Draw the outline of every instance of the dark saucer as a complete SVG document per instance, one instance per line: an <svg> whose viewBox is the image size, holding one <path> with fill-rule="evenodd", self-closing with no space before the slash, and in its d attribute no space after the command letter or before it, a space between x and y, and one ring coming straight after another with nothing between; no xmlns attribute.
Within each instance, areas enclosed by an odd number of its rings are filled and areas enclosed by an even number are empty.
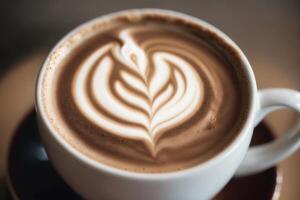
<svg viewBox="0 0 300 200"><path fill-rule="evenodd" d="M81 199L73 190L69 188L60 176L56 173L48 159L45 151L40 141L36 124L36 116L33 111L28 115L27 115L18 128L11 143L8 160L8 182L12 196L22 199L69 199ZM271 200L275 191L277 184L277 171L275 167L261 173L251 176L240 178L233 178L226 186L214 199L219 200ZM262 123L255 130L254 136L252 141L252 145L264 143L273 139L271 132L267 126Z"/></svg>

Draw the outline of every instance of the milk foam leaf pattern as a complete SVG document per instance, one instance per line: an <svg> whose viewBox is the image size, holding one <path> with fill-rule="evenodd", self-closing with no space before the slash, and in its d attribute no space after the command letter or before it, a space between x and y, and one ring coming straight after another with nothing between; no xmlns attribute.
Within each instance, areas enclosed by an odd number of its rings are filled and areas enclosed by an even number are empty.
<svg viewBox="0 0 300 200"><path fill-rule="evenodd" d="M143 141L149 148L154 155L155 153L155 142L162 134L189 119L199 108L201 104L203 96L203 88L201 78L192 65L178 54L162 50L157 50L148 54L142 45L135 41L131 34L132 29L128 28L120 32L118 36L122 43L112 42L100 47L91 54L82 63L79 67L73 80L73 88L72 93L79 109L87 119L106 131L120 137L134 139Z"/></svg>

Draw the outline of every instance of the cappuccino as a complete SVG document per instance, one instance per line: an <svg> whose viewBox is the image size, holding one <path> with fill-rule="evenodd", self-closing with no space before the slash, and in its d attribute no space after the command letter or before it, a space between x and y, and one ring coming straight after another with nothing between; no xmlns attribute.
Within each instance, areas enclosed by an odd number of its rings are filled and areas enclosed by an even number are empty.
<svg viewBox="0 0 300 200"><path fill-rule="evenodd" d="M143 173L154 173L169 172L189 168L200 164L219 154L224 149L235 139L246 120L249 104L249 87L244 80L246 73L241 66L237 56L226 47L220 39L197 24L177 18L156 14L128 12L128 13L93 21L71 33L56 49L50 56L45 77L43 79L43 104L53 127L62 138L75 149L90 158L103 164L125 170Z"/></svg>

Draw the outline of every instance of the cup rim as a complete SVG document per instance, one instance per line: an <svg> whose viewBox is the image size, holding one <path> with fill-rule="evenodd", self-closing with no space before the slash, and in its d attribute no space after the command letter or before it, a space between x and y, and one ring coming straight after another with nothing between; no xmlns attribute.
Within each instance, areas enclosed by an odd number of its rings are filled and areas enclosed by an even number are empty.
<svg viewBox="0 0 300 200"><path fill-rule="evenodd" d="M40 69L37 78L35 90L35 105L36 111L40 119L45 125L49 132L62 147L71 155L83 163L93 168L112 175L120 176L126 178L145 180L158 180L179 178L188 175L192 174L197 171L203 170L209 168L228 155L238 147L241 140L247 136L247 130L252 129L255 115L257 97L256 99L257 89L254 73L248 60L240 48L224 33L214 26L203 20L184 13L165 9L149 8L140 8L138 9L131 9L123 10L100 16L90 20L76 27L62 38L52 49L45 60ZM42 83L42 78L45 74L46 68L50 61L50 57L58 48L62 44L71 36L85 27L113 17L128 15L128 13L132 13L136 15L154 14L160 16L173 17L179 19L187 20L213 33L237 53L240 61L245 69L247 81L249 81L249 107L246 120L243 124L239 132L227 147L217 154L204 162L192 167L176 171L156 173L148 173L128 171L121 169L96 161L80 152L72 146L60 136L51 124L45 112L41 97Z"/></svg>

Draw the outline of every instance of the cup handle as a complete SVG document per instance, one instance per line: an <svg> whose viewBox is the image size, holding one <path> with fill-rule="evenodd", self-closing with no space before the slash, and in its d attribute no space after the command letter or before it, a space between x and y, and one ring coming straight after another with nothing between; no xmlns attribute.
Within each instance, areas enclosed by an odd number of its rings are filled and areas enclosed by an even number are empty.
<svg viewBox="0 0 300 200"><path fill-rule="evenodd" d="M235 176L241 176L254 174L264 170L273 166L282 160L286 158L296 151L300 146L300 118L297 124L293 128L288 131L288 133L271 142L262 145L258 145L254 147L249 148L244 159L236 172ZM258 94L259 102L257 117L255 122L255 126L269 113L278 109L286 107L293 109L300 113L300 92L294 90L286 89L263 89L265 90L260 90Z"/></svg>

